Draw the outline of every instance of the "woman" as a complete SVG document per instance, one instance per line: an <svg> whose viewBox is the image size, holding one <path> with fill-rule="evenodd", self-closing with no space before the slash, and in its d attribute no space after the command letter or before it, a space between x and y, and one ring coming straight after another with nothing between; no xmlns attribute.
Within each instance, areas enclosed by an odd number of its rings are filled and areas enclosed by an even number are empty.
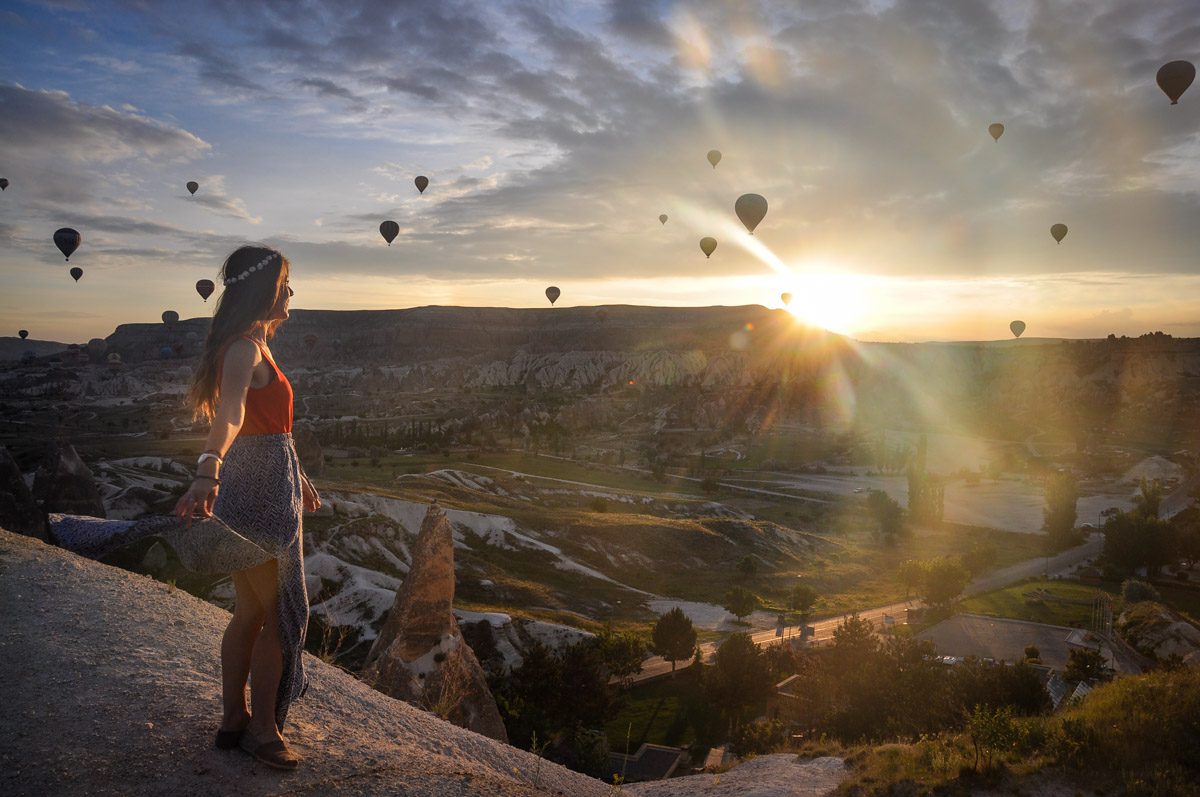
<svg viewBox="0 0 1200 797"><path fill-rule="evenodd" d="M176 505L174 514L127 521L52 514L49 521L57 544L95 559L127 544L152 536L166 540L186 568L203 573L232 573L237 605L221 644L224 716L215 738L221 749L243 748L264 764L286 770L295 769L300 761L281 736L290 703L303 694L306 684L302 659L309 607L303 571L302 512L320 508L320 498L300 467L291 435L293 395L290 384L275 363L266 344L289 315L289 263L277 250L247 245L229 255L221 271L224 285L188 398L195 415L212 421L205 450L198 459L196 477ZM245 690L249 676L252 704L247 708Z"/></svg>
<svg viewBox="0 0 1200 797"><path fill-rule="evenodd" d="M246 245L229 256L221 271L224 287L188 398L196 416L211 420L211 429L192 484L175 506L175 514L190 526L192 516L215 517L271 555L261 562L232 572L237 604L221 645L224 716L215 741L219 748L242 747L258 760L276 768L293 769L300 763L281 735L290 702L303 694L306 686L302 657L309 610L303 570L302 512L320 508L319 496L301 469L291 436L293 395L290 383L275 363L266 344L289 315L289 263L278 251ZM251 707L247 708L245 691L248 676L251 684Z"/></svg>

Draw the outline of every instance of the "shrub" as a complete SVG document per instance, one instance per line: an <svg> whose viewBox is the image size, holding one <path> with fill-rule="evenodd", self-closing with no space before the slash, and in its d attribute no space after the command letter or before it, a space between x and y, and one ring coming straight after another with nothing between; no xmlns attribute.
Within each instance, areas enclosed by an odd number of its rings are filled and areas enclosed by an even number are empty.
<svg viewBox="0 0 1200 797"><path fill-rule="evenodd" d="M1132 579L1128 579L1122 583L1122 596L1125 603L1127 605L1144 601L1160 601L1159 591L1152 585L1139 580Z"/></svg>
<svg viewBox="0 0 1200 797"><path fill-rule="evenodd" d="M607 510L607 502L604 498L598 497L594 497L588 502L588 506L591 511L599 513L605 513Z"/></svg>

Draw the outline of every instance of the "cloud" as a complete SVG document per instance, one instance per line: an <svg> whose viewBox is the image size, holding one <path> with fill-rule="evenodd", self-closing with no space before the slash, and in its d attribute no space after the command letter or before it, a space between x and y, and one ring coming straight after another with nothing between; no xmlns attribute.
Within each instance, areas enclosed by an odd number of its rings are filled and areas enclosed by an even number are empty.
<svg viewBox="0 0 1200 797"><path fill-rule="evenodd" d="M248 222L255 225L261 224L263 218L251 215L242 198L229 196L226 191L225 175L205 175L197 178L200 187L196 194L180 194L180 198L190 203L196 204L214 211L220 215Z"/></svg>
<svg viewBox="0 0 1200 797"><path fill-rule="evenodd" d="M188 131L134 112L119 110L106 105L89 105L73 101L65 91L28 90L18 84L0 84L0 159L7 163L38 158L51 153L57 158L78 162L103 163L132 158L168 158L188 160L201 156L212 148L209 144Z"/></svg>

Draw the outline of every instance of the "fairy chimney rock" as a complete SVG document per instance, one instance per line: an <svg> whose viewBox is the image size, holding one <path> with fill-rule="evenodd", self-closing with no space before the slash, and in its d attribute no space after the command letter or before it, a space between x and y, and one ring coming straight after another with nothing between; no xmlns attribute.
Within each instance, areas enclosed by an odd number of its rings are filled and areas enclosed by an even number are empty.
<svg viewBox="0 0 1200 797"><path fill-rule="evenodd" d="M49 444L45 457L35 474L32 493L44 512L53 512L106 518L106 511L93 475L71 444L55 440Z"/></svg>
<svg viewBox="0 0 1200 797"><path fill-rule="evenodd" d="M385 694L435 712L452 723L507 743L507 734L482 669L475 656L462 637L452 610L455 577L452 526L442 509L435 503L428 511L413 549L410 572L397 592L390 613L367 658L362 678Z"/></svg>
<svg viewBox="0 0 1200 797"><path fill-rule="evenodd" d="M20 469L7 448L0 446L0 526L22 534L35 537L43 541L49 541L45 519L24 479Z"/></svg>

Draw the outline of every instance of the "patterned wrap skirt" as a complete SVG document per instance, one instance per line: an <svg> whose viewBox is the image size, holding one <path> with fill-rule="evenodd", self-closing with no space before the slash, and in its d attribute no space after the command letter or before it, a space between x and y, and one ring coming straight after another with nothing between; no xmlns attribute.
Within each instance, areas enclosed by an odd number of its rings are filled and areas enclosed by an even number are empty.
<svg viewBox="0 0 1200 797"><path fill-rule="evenodd" d="M227 453L220 472L221 486L213 508L213 518L194 518L189 528L176 516L152 516L133 521L105 520L83 516L50 514L51 529L58 545L91 558L100 558L120 547L152 536L161 539L172 548L186 569L201 573L227 573L258 566L274 558L277 562L278 620L283 652L283 664L276 705L276 726L282 731L291 702L303 695L309 685L302 661L309 614L308 598L304 575L300 465L290 433L238 436Z"/></svg>

